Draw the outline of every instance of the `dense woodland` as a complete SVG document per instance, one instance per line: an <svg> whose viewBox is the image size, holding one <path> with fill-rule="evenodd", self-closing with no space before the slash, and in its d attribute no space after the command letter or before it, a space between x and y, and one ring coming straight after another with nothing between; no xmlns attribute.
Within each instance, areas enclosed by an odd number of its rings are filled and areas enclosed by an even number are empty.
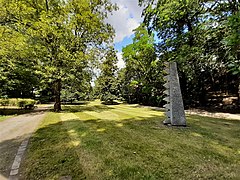
<svg viewBox="0 0 240 180"><path fill-rule="evenodd" d="M0 0L0 97L5 98L32 98L44 102L55 101L54 110L61 111L61 102L71 102L99 98L105 102L112 103L116 100L121 100L130 103L159 106L163 105L163 77L165 73L163 69L165 61L177 61L184 103L186 107L210 107L217 106L221 108L227 107L231 109L237 108L240 103L239 97L240 91L240 6L239 0L214 0L139 0L139 5L144 7L142 14L144 21L138 28L134 30L135 35L132 43L122 49L125 68L117 69L117 57L113 45L114 29L105 20L112 11L117 10L117 6L109 0L4 0ZM95 79L95 86L91 87L91 81Z"/></svg>

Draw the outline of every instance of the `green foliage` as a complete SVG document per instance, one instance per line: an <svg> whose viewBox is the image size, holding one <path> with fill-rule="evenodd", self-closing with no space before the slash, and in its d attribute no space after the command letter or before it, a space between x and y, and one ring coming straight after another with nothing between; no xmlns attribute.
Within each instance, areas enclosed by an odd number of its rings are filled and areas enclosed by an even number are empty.
<svg viewBox="0 0 240 180"><path fill-rule="evenodd" d="M35 71L36 60L32 58L31 51L32 51L31 47L27 43L27 38L23 35L7 26L0 26L0 47L1 45L0 54L0 95L6 95L9 97L26 97L33 98L32 89L38 85L38 77Z"/></svg>
<svg viewBox="0 0 240 180"><path fill-rule="evenodd" d="M157 100L158 96L161 96L163 78L162 67L162 62L157 59L154 44L154 39L153 34L149 35L143 23L142 25L138 27L135 31L135 35L133 39L133 43L123 48L123 60L125 61L126 67L123 74L118 77L123 79L122 87L123 91L123 96L128 102L148 104L149 105L158 105L162 102Z"/></svg>
<svg viewBox="0 0 240 180"><path fill-rule="evenodd" d="M240 29L239 31L240 23L240 13L239 11L228 17L226 26L228 29L227 35L223 41L224 45L228 46L227 47L227 54L232 61L230 62L229 67L233 74L238 75L240 74Z"/></svg>
<svg viewBox="0 0 240 180"><path fill-rule="evenodd" d="M105 58L104 58L102 63L100 66L101 73L97 80L96 79L95 93L99 95L101 100L104 101L106 101L108 103L113 103L114 100L116 100L118 95L117 80L116 76L117 68L116 63L117 65L117 58L115 50L111 47L109 47L106 52Z"/></svg>
<svg viewBox="0 0 240 180"><path fill-rule="evenodd" d="M29 109L33 108L35 103L36 103L36 101L31 99L18 99L17 104L20 108L27 108L28 106Z"/></svg>
<svg viewBox="0 0 240 180"><path fill-rule="evenodd" d="M102 45L111 42L113 34L113 29L109 24L105 23L105 19L108 13L116 9L116 6L111 3L107 0L102 1L96 0L91 1L85 0L71 0L67 1L55 0L50 0L42 1L37 3L31 0L21 0L16 2L14 0L0 1L1 10L0 21L2 35L7 38L1 42L6 47L10 47L6 54L3 50L1 61L5 61L6 67L11 65L23 70L26 65L21 66L17 65L26 61L32 74L23 73L28 77L32 77L37 75L41 78L36 85L40 86L44 84L50 84L54 92L54 97L56 102L56 106L54 106L57 111L61 110L60 99L60 95L61 89L71 81L77 83L81 79L88 79L89 72L93 49L100 49ZM8 74L12 75L9 67L4 70L1 70L3 85L9 87L5 82L9 79ZM12 80L14 84L20 76L18 73L17 78ZM19 59L16 51L21 55ZM8 33L13 35L8 38ZM16 37L16 42L12 40ZM34 83L31 87L35 87ZM13 89L17 89L14 85Z"/></svg>
<svg viewBox="0 0 240 180"><path fill-rule="evenodd" d="M0 99L0 105L3 106L17 106L21 108L26 107L24 106L32 105L32 106L36 104L37 101L32 99L28 99L14 98L3 98L5 99Z"/></svg>
<svg viewBox="0 0 240 180"><path fill-rule="evenodd" d="M100 100L105 102L103 103L105 104L114 104L114 100L118 99L117 98L117 96L108 92L109 93L105 93L102 95L101 96Z"/></svg>
<svg viewBox="0 0 240 180"><path fill-rule="evenodd" d="M178 64L182 91L184 96L185 104L206 106L207 93L214 91L227 91L236 94L239 78L236 74L239 73L239 25L239 3L236 1L203 1L191 0L187 1L173 0L162 1L162 0L155 1L139 0L140 5L144 6L143 17L144 15L144 21L147 26L149 31L156 31L159 41L156 47L160 61L176 61Z"/></svg>
<svg viewBox="0 0 240 180"><path fill-rule="evenodd" d="M9 105L9 99L0 99L0 105L3 106L4 106L4 107Z"/></svg>

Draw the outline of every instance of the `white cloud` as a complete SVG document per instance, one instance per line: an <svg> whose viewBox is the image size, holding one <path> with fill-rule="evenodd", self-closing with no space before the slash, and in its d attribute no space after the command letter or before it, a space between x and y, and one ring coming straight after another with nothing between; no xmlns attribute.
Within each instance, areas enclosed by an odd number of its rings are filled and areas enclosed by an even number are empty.
<svg viewBox="0 0 240 180"><path fill-rule="evenodd" d="M107 22L111 24L114 28L116 32L116 37L115 35L114 43L121 42L125 37L129 37L133 34L133 30L137 28L142 20L141 16L142 10L143 8L138 6L138 0L112 0L112 2L117 4L120 10L113 12L113 14L108 16Z"/></svg>
<svg viewBox="0 0 240 180"><path fill-rule="evenodd" d="M125 67L125 63L122 58L122 52L117 52L117 55L116 53L118 60L117 67L120 69Z"/></svg>

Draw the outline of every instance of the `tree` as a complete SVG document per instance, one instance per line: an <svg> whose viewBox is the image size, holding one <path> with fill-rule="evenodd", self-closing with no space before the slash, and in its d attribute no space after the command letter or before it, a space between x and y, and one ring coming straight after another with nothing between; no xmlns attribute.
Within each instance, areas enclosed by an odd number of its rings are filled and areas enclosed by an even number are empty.
<svg viewBox="0 0 240 180"><path fill-rule="evenodd" d="M118 91L116 84L117 86L117 80L116 76L117 68L116 63L117 65L117 60L116 51L112 48L114 47L109 47L111 48L108 48L104 59L103 60L102 64L100 66L100 75L97 80L96 82L96 86L97 90L100 95L100 99L103 101L104 101L109 104L113 104L113 101L117 99Z"/></svg>
<svg viewBox="0 0 240 180"><path fill-rule="evenodd" d="M237 20L240 16L234 16L237 14L239 7L238 1L201 1L193 0L187 1L179 0L169 1L156 0L149 1L143 0L139 0L140 5L144 6L145 8L143 12L144 20L150 32L151 31L156 31L160 41L157 46L157 50L159 53L159 59L166 61L177 61L179 69L180 79L185 103L201 105L206 105L207 93L211 91L224 91L226 90L234 92L236 88L231 83L230 79L234 80L235 84L237 84L237 77L229 73L229 63L233 64L232 67L236 67L236 63L231 63L238 61L237 54L238 45L232 42L239 42L238 40L239 36L236 35L238 31ZM236 20L231 21L232 18ZM230 23L234 21L236 23Z"/></svg>
<svg viewBox="0 0 240 180"><path fill-rule="evenodd" d="M87 69L88 65L89 53L92 48L100 48L105 43L111 41L113 34L113 28L103 20L107 17L107 13L117 8L107 0L101 1L103 0L71 0L67 1L59 0L47 0L39 2L32 0L21 0L16 2L13 0L8 0L6 1L1 1L1 6L3 7L0 22L1 24L21 34L27 38L28 44L32 47L33 53L38 60L39 70L42 76L49 83L51 83L54 90L55 98L55 103L54 107L55 111L61 111L61 105L60 94L65 81L72 79L71 76L79 75Z"/></svg>
<svg viewBox="0 0 240 180"><path fill-rule="evenodd" d="M22 34L12 30L11 28L4 26L0 26L0 47L1 45L0 54L0 96L14 97L18 97L33 98L33 92L34 88L38 86L39 84L35 66L36 62L31 53L31 47L27 43L27 38Z"/></svg>
<svg viewBox="0 0 240 180"><path fill-rule="evenodd" d="M135 102L139 103L155 105L161 101L156 99L160 93L163 89L161 85L163 80L162 72L162 63L156 58L156 54L154 44L154 38L153 34L149 35L147 30L143 24L138 27L138 28L134 30L135 34L133 39L133 43L123 48L123 59L126 65L125 71L126 75L125 76L126 85L125 92L125 98L130 102Z"/></svg>

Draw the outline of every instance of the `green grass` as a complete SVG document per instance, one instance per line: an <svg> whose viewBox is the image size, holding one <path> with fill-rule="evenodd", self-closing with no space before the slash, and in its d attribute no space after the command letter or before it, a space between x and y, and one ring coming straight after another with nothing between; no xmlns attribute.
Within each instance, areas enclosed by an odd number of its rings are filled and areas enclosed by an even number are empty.
<svg viewBox="0 0 240 180"><path fill-rule="evenodd" d="M103 105L98 102L91 102L90 104L77 106L66 106L64 112L60 113L55 113L51 112L47 114L40 127L36 132L31 140L26 159L23 164L22 169L24 179L58 179L62 176L70 176L74 179L169 179L239 179L240 159L240 121L209 118L197 116L187 116L188 128L176 128L166 127L162 125L164 117L162 112L151 110L147 108L140 108L136 106L123 104L110 106Z"/></svg>
<svg viewBox="0 0 240 180"><path fill-rule="evenodd" d="M3 115L7 116L12 115L17 115L24 114L32 112L32 110L28 110L17 108L13 108L7 107L9 108L0 108L0 116Z"/></svg>
<svg viewBox="0 0 240 180"><path fill-rule="evenodd" d="M0 122L1 122L13 116L10 116L0 115Z"/></svg>

